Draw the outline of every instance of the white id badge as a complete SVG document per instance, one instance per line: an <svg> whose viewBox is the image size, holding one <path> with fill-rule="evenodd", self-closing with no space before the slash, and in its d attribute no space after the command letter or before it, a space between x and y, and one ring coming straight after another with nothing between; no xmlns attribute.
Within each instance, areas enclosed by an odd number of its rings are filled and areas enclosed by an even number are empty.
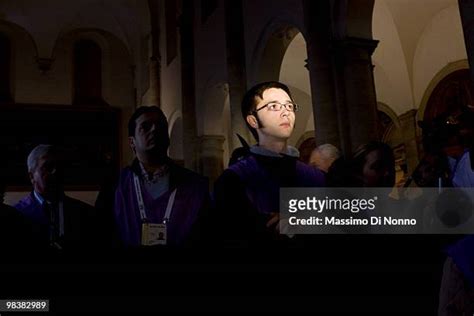
<svg viewBox="0 0 474 316"><path fill-rule="evenodd" d="M165 224L143 223L142 226L142 244L143 246L166 245L167 241L166 226Z"/></svg>

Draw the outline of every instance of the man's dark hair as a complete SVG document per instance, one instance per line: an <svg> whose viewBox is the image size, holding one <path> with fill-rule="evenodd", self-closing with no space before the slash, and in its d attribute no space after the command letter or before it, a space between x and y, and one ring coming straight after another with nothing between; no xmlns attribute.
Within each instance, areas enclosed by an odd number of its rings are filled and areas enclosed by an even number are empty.
<svg viewBox="0 0 474 316"><path fill-rule="evenodd" d="M373 151L380 151L386 162L391 165L395 165L395 160L392 148L387 144L383 142L377 141L371 141L358 147L356 151L353 153L353 157L352 159L355 166L361 170L365 164L367 156Z"/></svg>
<svg viewBox="0 0 474 316"><path fill-rule="evenodd" d="M135 136L136 124L136 120L142 115L146 113L157 113L159 114L161 123L166 127L166 131L168 131L168 124L167 119L163 112L159 107L155 106L141 106L133 113L129 120L128 125L128 136L131 137Z"/></svg>
<svg viewBox="0 0 474 316"><path fill-rule="evenodd" d="M263 100L263 93L267 90L273 88L280 89L286 92L292 101L293 101L289 88L285 84L275 81L268 82L264 82L256 85L247 91L243 98L241 105L242 115L245 122L247 126L250 130L252 134L258 142L258 136L257 131L248 124L246 118L249 115L253 115L255 116L260 127L262 127L258 117L257 113L255 113L257 103L258 103L257 97Z"/></svg>
<svg viewBox="0 0 474 316"><path fill-rule="evenodd" d="M379 151L381 154L383 163L390 168L388 178L391 186L395 185L395 159L394 154L392 148L388 144L378 141L371 141L367 143L358 147L358 148L353 154L351 165L351 171L353 175L362 177L363 169L367 158L370 153L374 151Z"/></svg>

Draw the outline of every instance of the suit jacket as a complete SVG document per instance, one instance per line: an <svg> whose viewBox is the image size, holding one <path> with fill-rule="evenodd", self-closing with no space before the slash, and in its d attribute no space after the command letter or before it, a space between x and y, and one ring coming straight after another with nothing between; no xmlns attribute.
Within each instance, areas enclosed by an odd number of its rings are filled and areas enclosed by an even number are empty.
<svg viewBox="0 0 474 316"><path fill-rule="evenodd" d="M89 247L94 244L94 240L96 233L94 208L85 203L64 195L63 201L64 217L64 236L59 238L58 243L62 248L81 247ZM41 246L45 246L50 244L50 219L43 207L36 198L33 192L18 202L15 207L29 222L34 237Z"/></svg>

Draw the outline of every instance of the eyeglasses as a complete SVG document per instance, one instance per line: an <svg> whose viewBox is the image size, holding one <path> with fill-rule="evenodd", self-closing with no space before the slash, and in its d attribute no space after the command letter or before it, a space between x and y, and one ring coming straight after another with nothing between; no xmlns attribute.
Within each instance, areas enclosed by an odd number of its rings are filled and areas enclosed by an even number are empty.
<svg viewBox="0 0 474 316"><path fill-rule="evenodd" d="M266 108L270 111L282 111L284 107L287 111L292 112L297 112L299 107L298 106L296 103L290 102L284 104L277 102L270 102L255 110L254 112L257 112L265 108Z"/></svg>

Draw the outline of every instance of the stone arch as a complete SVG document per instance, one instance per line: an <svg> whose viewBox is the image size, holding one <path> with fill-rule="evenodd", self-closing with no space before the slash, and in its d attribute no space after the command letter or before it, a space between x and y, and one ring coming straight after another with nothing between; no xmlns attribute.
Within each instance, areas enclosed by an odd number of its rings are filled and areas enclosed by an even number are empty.
<svg viewBox="0 0 474 316"><path fill-rule="evenodd" d="M9 89L10 93L9 101L22 102L22 97L27 91L26 82L30 79L28 74L39 72L38 68L39 62L37 45L31 34L25 29L17 24L5 21L0 21L0 32L9 42L10 46L9 79L10 85Z"/></svg>
<svg viewBox="0 0 474 316"><path fill-rule="evenodd" d="M434 119L442 115L450 115L451 117L455 117L462 113L472 112L474 102L473 95L472 83L470 75L470 70L466 69L463 69L453 72L440 81L433 91L426 106L423 119L423 125L430 126ZM423 133L425 136L425 129L423 129ZM428 145L430 144L424 142L424 144ZM472 129L472 122L470 122L471 127Z"/></svg>
<svg viewBox="0 0 474 316"><path fill-rule="evenodd" d="M97 29L82 28L60 32L53 49L52 57L55 61L55 68L57 68L58 72L68 74L63 85L68 94L67 99L69 104L72 102L73 94L73 51L75 43L80 40L89 40L94 42L100 47L102 55L102 97L107 104L123 107L135 107L134 86L133 63L130 53L126 44L113 34L103 30Z"/></svg>
<svg viewBox="0 0 474 316"><path fill-rule="evenodd" d="M34 52L33 56L38 58L38 48L36 42L33 37L26 29L19 25L14 23L2 20L0 23L0 32L8 37L13 42L19 41L19 40L28 42Z"/></svg>
<svg viewBox="0 0 474 316"><path fill-rule="evenodd" d="M377 102L377 106L378 110L386 114L391 119L393 123L396 128L401 128L400 120L399 119L397 114L386 104L382 102Z"/></svg>
<svg viewBox="0 0 474 316"><path fill-rule="evenodd" d="M377 102L377 106L379 113L379 130L380 140L388 144L393 148L395 148L403 144L403 140L401 128L401 123L399 118L395 112L387 105L381 102Z"/></svg>
<svg viewBox="0 0 474 316"><path fill-rule="evenodd" d="M60 45L62 44L62 41L67 40L69 45L79 40L89 40L94 42L99 45L104 55L110 54L110 38L116 38L116 36L106 31L100 29L90 28L76 28L78 29L66 30L62 30L58 36L55 42L52 53L52 57L54 58ZM127 47L124 43L123 46ZM117 40L121 40L117 38Z"/></svg>
<svg viewBox="0 0 474 316"><path fill-rule="evenodd" d="M298 27L291 23L279 20L273 20L267 24L259 39L258 43L259 43L254 52L252 59L252 66L249 68L256 72L250 76L252 83L267 81L278 80L283 59L283 58L288 47L296 35L299 33L305 34Z"/></svg>
<svg viewBox="0 0 474 316"><path fill-rule="evenodd" d="M429 100L437 86L447 77L451 74L461 70L469 70L469 64L467 60L460 60L455 62L450 63L447 65L436 74L430 82L428 86L423 95L417 114L417 120L420 121L424 120L425 116L425 112L427 108Z"/></svg>
<svg viewBox="0 0 474 316"><path fill-rule="evenodd" d="M102 55L102 97L105 103L112 107L121 109L121 120L117 137L127 135L127 123L129 118L136 107L136 101L134 89L134 85L133 62L126 44L121 41L118 37L111 33L102 29L82 28L75 29L65 28L57 37L52 54L54 61L53 66L50 71L51 77L56 78L54 82L55 86L57 102L63 104L72 104L74 92L73 89L73 53L74 43L80 39L84 39L91 40L98 44L101 49ZM129 149L127 142L120 138L122 155L120 164L124 165L129 162L132 157L132 153Z"/></svg>
<svg viewBox="0 0 474 316"><path fill-rule="evenodd" d="M391 117L384 112L379 110L378 113L378 124L380 139L383 142L389 144L392 148L398 146L402 141L401 131L395 124Z"/></svg>

